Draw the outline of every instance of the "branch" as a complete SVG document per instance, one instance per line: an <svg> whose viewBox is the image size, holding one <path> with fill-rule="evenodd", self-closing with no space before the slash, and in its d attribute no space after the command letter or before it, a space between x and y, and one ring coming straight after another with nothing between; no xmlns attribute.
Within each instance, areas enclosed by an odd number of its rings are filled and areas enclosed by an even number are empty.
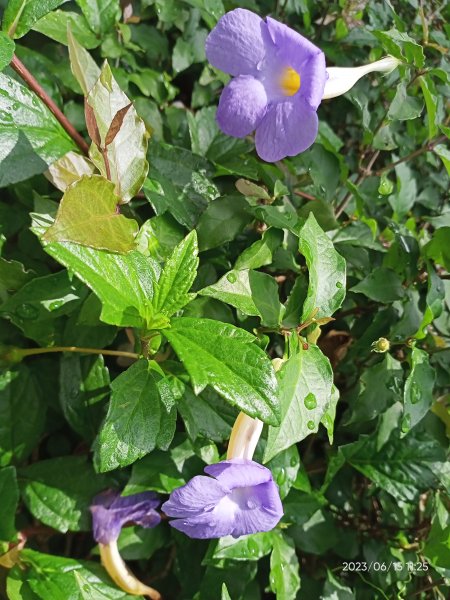
<svg viewBox="0 0 450 600"><path fill-rule="evenodd" d="M15 54L10 64L13 69L25 82L30 89L40 98L53 114L65 130L77 145L83 154L87 155L89 150L89 146L63 113L38 82L16 55Z"/></svg>

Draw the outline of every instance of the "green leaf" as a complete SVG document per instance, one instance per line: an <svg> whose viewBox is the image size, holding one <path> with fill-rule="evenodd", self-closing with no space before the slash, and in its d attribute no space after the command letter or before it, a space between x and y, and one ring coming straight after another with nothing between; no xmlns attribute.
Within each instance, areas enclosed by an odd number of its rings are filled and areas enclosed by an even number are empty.
<svg viewBox="0 0 450 600"><path fill-rule="evenodd" d="M299 565L293 541L288 536L281 532L275 531L272 534L272 540L273 548L270 560L270 585L271 589L276 595L277 600L284 600L288 598L296 598L297 593L300 588Z"/></svg>
<svg viewBox="0 0 450 600"><path fill-rule="evenodd" d="M198 255L197 234L194 230L181 242L174 249L172 254L166 263L159 279L155 295L154 304L155 312L161 313L169 317L189 303L196 295L188 293L196 277L199 260Z"/></svg>
<svg viewBox="0 0 450 600"><path fill-rule="evenodd" d="M151 304L157 279L159 274L159 266L153 259L143 256L140 252L132 251L125 255L117 254L69 243L52 243L45 246L45 250L59 262L75 273L85 283L90 287L102 302L101 319L106 323L125 327L152 328L154 313Z"/></svg>
<svg viewBox="0 0 450 600"><path fill-rule="evenodd" d="M225 583L222 583L221 598L221 600L232 600L231 596L229 594L227 587Z"/></svg>
<svg viewBox="0 0 450 600"><path fill-rule="evenodd" d="M0 315L6 316L10 320L24 332L26 336L43 345L49 345L56 342L58 331L53 321L58 318L71 312L77 307L86 296L86 289L79 281L71 281L67 271L62 271L53 274L34 278L23 286L0 307Z"/></svg>
<svg viewBox="0 0 450 600"><path fill-rule="evenodd" d="M37 462L18 471L22 496L30 512L43 523L63 533L69 531L88 531L91 526L89 507L94 496L107 487L111 485L111 480L105 476L96 474L87 457L83 456L65 456Z"/></svg>
<svg viewBox="0 0 450 600"><path fill-rule="evenodd" d="M281 407L281 423L279 427L270 427L264 455L264 462L268 461L282 451L302 440L313 432L317 432L319 425L330 403L332 395L333 375L330 363L317 346L310 344L307 350L300 346L297 353L290 357L283 365L279 373L279 396Z"/></svg>
<svg viewBox="0 0 450 600"><path fill-rule="evenodd" d="M389 196L389 203L399 218L403 218L413 206L415 204L417 197L417 183L412 170L406 163L401 163L395 167L395 171L397 179L396 193Z"/></svg>
<svg viewBox="0 0 450 600"><path fill-rule="evenodd" d="M445 462L445 450L435 439L423 434L416 435L412 434L402 439L395 437L391 438L380 450L376 450L376 439L371 437L364 438L352 444L341 447L340 451L352 466L396 499L409 502L416 502L422 492L438 487L438 473L443 470Z"/></svg>
<svg viewBox="0 0 450 600"><path fill-rule="evenodd" d="M74 143L50 111L36 95L26 87L8 75L0 72L0 88L2 92L0 96L0 135L2 139L2 144L0 148L0 188L23 180L42 172L52 163L68 152L76 148Z"/></svg>
<svg viewBox="0 0 450 600"><path fill-rule="evenodd" d="M63 3L66 0L9 0L2 19L2 28L10 37L19 38L26 34L39 19Z"/></svg>
<svg viewBox="0 0 450 600"><path fill-rule="evenodd" d="M278 285L272 276L252 270L245 269L243 270L232 270L225 274L218 282L203 289L198 293L202 295L212 297L234 306L247 315L260 317L264 325L276 327L281 322L283 308L278 298Z"/></svg>
<svg viewBox="0 0 450 600"><path fill-rule="evenodd" d="M188 435L192 440L196 440L199 436L203 436L218 443L230 438L231 426L224 417L226 407L225 403L214 402L214 394L203 393L202 395L196 396L188 386L183 386L183 394L177 400L177 405L178 411L184 422Z"/></svg>
<svg viewBox="0 0 450 600"><path fill-rule="evenodd" d="M116 1L117 0L76 0L77 3L84 15L90 27L96 34L102 35L113 29L116 22L120 19L121 13L120 8Z"/></svg>
<svg viewBox="0 0 450 600"><path fill-rule="evenodd" d="M0 468L0 496L1 500L0 507L0 541L9 541L14 537L16 532L15 523L15 515L19 500L19 492L16 477L16 471L14 467L10 466L5 468Z"/></svg>
<svg viewBox="0 0 450 600"><path fill-rule="evenodd" d="M266 466L271 470L274 479L279 489L281 499L284 499L288 494L293 485L296 480L300 467L300 460L298 451L296 446L294 445L288 448L269 461Z"/></svg>
<svg viewBox="0 0 450 600"><path fill-rule="evenodd" d="M38 32L64 45L68 46L68 31L70 30L74 38L84 47L90 49L96 48L100 44L100 40L90 28L87 21L83 15L75 12L60 10L56 10L46 15L34 24L33 30Z"/></svg>
<svg viewBox="0 0 450 600"><path fill-rule="evenodd" d="M115 187L113 183L97 175L84 176L68 188L61 201L54 223L45 233L42 239L46 242L72 242L99 249L123 253L127 252L135 246L135 238L139 228L137 222L122 215L118 211L120 200L115 194Z"/></svg>
<svg viewBox="0 0 450 600"><path fill-rule="evenodd" d="M0 32L0 71L2 71L11 61L14 55L15 48L15 44L13 40L4 32Z"/></svg>
<svg viewBox="0 0 450 600"><path fill-rule="evenodd" d="M30 549L24 549L20 555L20 565L16 565L9 573L7 582L8 596L11 600L81 600L143 600L142 596L128 595L111 580L102 566L96 563L40 553Z"/></svg>
<svg viewBox="0 0 450 600"><path fill-rule="evenodd" d="M363 294L372 300L383 303L389 303L404 298L405 292L401 280L397 274L393 270L381 267L376 268L359 283L351 288L350 291Z"/></svg>
<svg viewBox="0 0 450 600"><path fill-rule="evenodd" d="M345 260L334 248L333 244L317 223L312 212L300 231L299 238L299 250L305 256L309 272L309 282L308 293L303 308L301 320L305 321L317 308L318 312L314 316L318 318L331 316L341 305L345 296L346 272Z"/></svg>
<svg viewBox="0 0 450 600"><path fill-rule="evenodd" d="M421 86L426 106L428 118L428 139L430 139L437 135L438 130L437 123L437 115L438 97L435 85L432 79L429 75L424 75L418 78Z"/></svg>
<svg viewBox="0 0 450 600"><path fill-rule="evenodd" d="M439 276L432 265L428 264L427 270L428 274L427 284L426 307L425 312L423 316L421 325L415 336L418 339L423 339L427 334L428 327L434 320L440 316L443 310L443 302L445 298L445 289L443 280Z"/></svg>
<svg viewBox="0 0 450 600"><path fill-rule="evenodd" d="M0 377L0 466L5 466L14 463L20 463L26 460L38 442L43 431L45 422L45 407L40 390L35 379L29 370L24 365L19 365L13 370L5 371ZM24 406L26 406L26 414L24 414Z"/></svg>
<svg viewBox="0 0 450 600"><path fill-rule="evenodd" d="M435 499L436 506L436 510L432 520L431 528L427 537L425 545L423 549L423 554L433 566L447 570L450 563L450 514L443 500L438 495Z"/></svg>
<svg viewBox="0 0 450 600"><path fill-rule="evenodd" d="M204 251L221 246L225 243L234 239L238 233L240 233L252 218L249 212L246 204L244 198L235 196L227 196L213 201L208 206L201 216L198 222L197 229L200 251Z"/></svg>
<svg viewBox="0 0 450 600"><path fill-rule="evenodd" d="M438 264L443 266L448 270L450 270L450 227L441 227L434 232L431 240L424 246L423 251L424 256L432 259Z"/></svg>
<svg viewBox="0 0 450 600"><path fill-rule="evenodd" d="M191 229L195 226L201 213L205 210L209 202L218 197L219 193L217 187L210 181L209 176L212 172L210 163L205 159L192 153L185 149L167 144L152 142L149 149L152 160L152 168L144 186L144 192L158 216L168 212L181 224Z"/></svg>
<svg viewBox="0 0 450 600"><path fill-rule="evenodd" d="M108 370L105 366L103 356L83 356L68 353L62 357L60 364L59 386L59 402L65 418L72 428L80 435L89 441L93 440L99 428L104 415L104 401L109 394L109 375Z"/></svg>
<svg viewBox="0 0 450 600"><path fill-rule="evenodd" d="M271 264L274 252L281 244L283 237L282 232L274 228L268 228L263 234L261 239L255 242L243 251L238 258L233 269L239 270L246 269L257 269L263 266Z"/></svg>
<svg viewBox="0 0 450 600"><path fill-rule="evenodd" d="M401 81L397 86L397 90L388 112L387 117L393 120L408 120L417 118L421 115L423 108L423 103L420 99L407 95L407 87L405 82Z"/></svg>
<svg viewBox="0 0 450 600"><path fill-rule="evenodd" d="M85 96L87 96L99 78L101 73L100 69L90 55L74 36L69 28L67 32L67 36L71 70L80 85Z"/></svg>
<svg viewBox="0 0 450 600"><path fill-rule="evenodd" d="M233 405L237 406L246 413L267 423L275 424L279 422L279 407L276 395L276 381L273 368L266 354L256 345L254 336L231 325L207 319L183 318L174 318L171 323L171 328L163 331L191 377L195 393L200 393L208 384Z"/></svg>
<svg viewBox="0 0 450 600"><path fill-rule="evenodd" d="M402 423L402 433L405 435L426 415L433 401L433 397L432 393L435 379L435 372L429 363L429 357L426 352L417 348L413 348L411 356L411 371L406 381L404 391L404 411Z"/></svg>
<svg viewBox="0 0 450 600"><path fill-rule="evenodd" d="M434 147L434 151L439 157L442 161L446 169L448 175L450 176L450 151L447 147L442 144L440 144Z"/></svg>
<svg viewBox="0 0 450 600"><path fill-rule="evenodd" d="M339 580L334 577L331 571L327 571L327 580L324 587L323 594L320 600L355 600L355 596L350 588L341 584Z"/></svg>
<svg viewBox="0 0 450 600"><path fill-rule="evenodd" d="M272 549L272 532L263 532L254 534L242 536L238 538L230 536L223 537L214 543L212 555L213 559L228 559L242 561L256 561L270 553Z"/></svg>
<svg viewBox="0 0 450 600"><path fill-rule="evenodd" d="M112 393L107 415L101 428L94 446L96 468L102 472L129 465L149 453L157 447L166 449L170 443L175 430L176 410L166 404L167 390L162 373L156 363L141 358L113 381L111 385Z"/></svg>
<svg viewBox="0 0 450 600"><path fill-rule="evenodd" d="M114 182L116 194L125 202L129 201L139 191L143 184L148 170L148 164L146 157L149 135L143 121L138 115L134 107L113 76L109 66L106 62L103 67L99 78L90 91L87 97L87 103L92 110L95 126L98 130L98 150L94 143L90 150L91 158L103 176Z"/></svg>
<svg viewBox="0 0 450 600"><path fill-rule="evenodd" d="M10 294L18 290L33 277L32 271L27 271L22 263L13 260L9 261L0 257L0 301L4 303Z"/></svg>
<svg viewBox="0 0 450 600"><path fill-rule="evenodd" d="M415 40L406 33L398 31L397 29L392 29L388 31L372 31L373 35L382 42L387 53L403 61L403 60L420 68L424 67L425 59L423 48Z"/></svg>

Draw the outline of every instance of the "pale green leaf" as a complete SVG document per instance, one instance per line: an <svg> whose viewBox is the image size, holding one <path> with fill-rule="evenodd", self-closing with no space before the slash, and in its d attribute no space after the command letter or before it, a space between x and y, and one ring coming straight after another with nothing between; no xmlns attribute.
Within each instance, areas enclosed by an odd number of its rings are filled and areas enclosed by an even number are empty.
<svg viewBox="0 0 450 600"><path fill-rule="evenodd" d="M149 135L143 121L138 115L127 96L122 91L113 76L109 65L104 63L100 77L90 91L87 97L87 102L93 111L100 138L100 142L103 154L93 144L91 150L91 159L103 175L114 182L116 194L121 198L122 202L129 201L141 188L148 170L146 155ZM119 123L114 120L117 114L128 106L130 107ZM111 127L116 128L111 140Z"/></svg>
<svg viewBox="0 0 450 600"><path fill-rule="evenodd" d="M411 356L411 370L405 384L404 393L404 410L402 422L402 434L405 435L425 416L430 408L433 401L433 389L435 377L435 372L433 368L429 363L429 355L424 351L417 348L413 348Z"/></svg>
<svg viewBox="0 0 450 600"><path fill-rule="evenodd" d="M99 249L124 253L132 249L135 245L135 240L138 230L137 222L122 215L118 211L120 199L115 195L115 187L113 183L97 175L84 176L68 188L62 198L54 224L47 230L43 237L44 242L72 242Z"/></svg>
<svg viewBox="0 0 450 600"><path fill-rule="evenodd" d="M71 68L73 74L80 85L85 96L87 96L90 91L93 87L100 76L100 69L87 51L77 40L69 27L67 33L68 46Z"/></svg>
<svg viewBox="0 0 450 600"><path fill-rule="evenodd" d="M15 48L15 44L13 40L4 32L0 31L0 71L2 71L11 61L13 57Z"/></svg>
<svg viewBox="0 0 450 600"><path fill-rule="evenodd" d="M96 48L100 44L100 40L90 28L84 16L81 14L74 12L59 10L46 14L46 15L34 24L33 30L38 32L64 45L68 46L68 30L70 30L74 38L84 47L90 49Z"/></svg>
<svg viewBox="0 0 450 600"><path fill-rule="evenodd" d="M94 165L85 157L75 152L71 151L49 166L48 172L45 173L46 176L59 190L64 192L68 186L76 182L84 175L91 175L94 171Z"/></svg>

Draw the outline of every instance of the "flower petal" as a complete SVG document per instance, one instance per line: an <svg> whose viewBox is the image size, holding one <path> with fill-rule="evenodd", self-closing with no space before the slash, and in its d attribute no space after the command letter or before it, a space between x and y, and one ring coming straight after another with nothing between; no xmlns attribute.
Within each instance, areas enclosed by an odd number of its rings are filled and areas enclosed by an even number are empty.
<svg viewBox="0 0 450 600"><path fill-rule="evenodd" d="M267 16L266 22L267 26L267 33L264 39L269 40L274 44L276 53L274 57L280 68L291 67L299 74L301 83L299 92L314 109L320 104L327 76L326 73L325 56L321 49L316 46L297 32L283 24Z"/></svg>
<svg viewBox="0 0 450 600"><path fill-rule="evenodd" d="M264 22L257 14L245 9L238 8L227 13L220 19L215 27L207 37L205 45L206 55L210 63L215 67L231 75L250 74L255 73L257 65L263 58L265 54L265 47L261 31Z"/></svg>
<svg viewBox="0 0 450 600"><path fill-rule="evenodd" d="M259 463L245 459L236 458L227 460L205 467L206 473L216 478L219 483L225 488L232 490L239 487L246 487L258 485L272 480L272 476L271 471Z"/></svg>
<svg viewBox="0 0 450 600"><path fill-rule="evenodd" d="M195 516L213 508L225 497L228 491L217 480L204 476L196 476L188 482L188 483L172 492L168 500L163 504L161 508L168 516L175 517L185 517L189 515Z"/></svg>
<svg viewBox="0 0 450 600"><path fill-rule="evenodd" d="M231 534L235 537L258 532L269 531L275 527L283 515L283 509L278 488L272 480L256 486L252 490L252 495L247 500L246 507L241 506L235 517L235 525Z"/></svg>
<svg viewBox="0 0 450 600"><path fill-rule="evenodd" d="M171 526L181 531L192 538L201 539L209 539L223 537L231 534L234 526L234 516L230 516L222 512L214 513L211 512L184 519L176 519L169 522Z"/></svg>
<svg viewBox="0 0 450 600"><path fill-rule="evenodd" d="M123 497L116 491L109 490L95 497L90 508L93 520L93 536L96 541L105 544L117 539L124 524L128 522L135 522L140 525L147 528L156 526L160 521L160 515L154 510L160 503L157 495L152 492L145 492L129 496Z"/></svg>
<svg viewBox="0 0 450 600"><path fill-rule="evenodd" d="M239 76L231 80L224 89L221 95L217 112L217 121L220 128L225 134L237 137L243 137L254 131L261 121L265 114L267 107L267 97L263 84L249 75L244 76Z"/></svg>
<svg viewBox="0 0 450 600"><path fill-rule="evenodd" d="M318 131L318 118L316 113L301 96L294 99L275 104L269 109L256 131L255 141L257 154L266 162L275 162L287 156L294 156L310 147L316 139Z"/></svg>

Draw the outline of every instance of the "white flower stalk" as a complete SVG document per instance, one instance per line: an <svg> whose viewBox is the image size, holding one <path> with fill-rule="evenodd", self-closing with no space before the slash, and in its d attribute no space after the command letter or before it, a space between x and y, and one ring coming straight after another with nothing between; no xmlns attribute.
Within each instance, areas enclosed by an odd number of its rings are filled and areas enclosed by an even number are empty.
<svg viewBox="0 0 450 600"><path fill-rule="evenodd" d="M351 68L339 67L331 67L327 68L328 79L327 79L322 99L330 99L346 93L364 76L369 73L374 72L390 73L400 64L399 60L391 56L387 56L382 59L372 63L358 67Z"/></svg>
<svg viewBox="0 0 450 600"><path fill-rule="evenodd" d="M101 561L105 569L119 588L131 595L143 595L148 597L152 600L161 600L161 596L159 592L153 588L147 586L137 579L125 564L119 552L116 539L106 544L99 543Z"/></svg>

